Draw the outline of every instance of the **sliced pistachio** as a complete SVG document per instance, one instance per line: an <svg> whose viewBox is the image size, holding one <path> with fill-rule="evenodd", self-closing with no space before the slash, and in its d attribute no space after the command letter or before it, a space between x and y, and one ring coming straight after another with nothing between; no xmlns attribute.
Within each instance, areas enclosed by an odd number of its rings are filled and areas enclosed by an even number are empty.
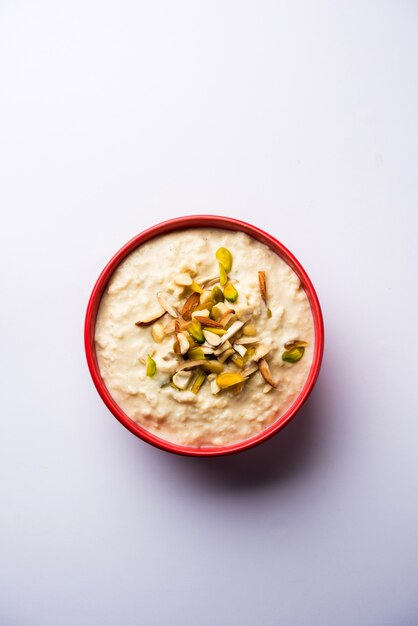
<svg viewBox="0 0 418 626"><path fill-rule="evenodd" d="M220 262L219 265L219 271L220 279L219 281L221 286L222 286L226 285L228 278L227 273L224 267Z"/></svg>
<svg viewBox="0 0 418 626"><path fill-rule="evenodd" d="M296 347L290 350L287 350L283 352L282 356L282 360L289 363L295 363L299 361L303 356L305 351L305 347L301 346L300 347Z"/></svg>
<svg viewBox="0 0 418 626"><path fill-rule="evenodd" d="M202 386L206 380L207 376L206 375L203 371L199 371L196 376L193 382L191 387L191 391L195 394L197 394Z"/></svg>
<svg viewBox="0 0 418 626"><path fill-rule="evenodd" d="M245 379L239 374L235 372L225 372L217 376L216 382L220 389L225 389L240 383L244 382Z"/></svg>
<svg viewBox="0 0 418 626"><path fill-rule="evenodd" d="M224 268L227 273L231 272L233 259L231 252L227 249L228 248L222 247L218 249L216 253L216 257L218 261Z"/></svg>
<svg viewBox="0 0 418 626"><path fill-rule="evenodd" d="M306 347L308 344L307 342L295 339L296 340L292 340L285 343L284 346L286 350L290 350L294 348L302 347Z"/></svg>
<svg viewBox="0 0 418 626"><path fill-rule="evenodd" d="M242 357L244 357L247 351L247 350L245 347L245 346L235 343L233 347L234 347L235 351Z"/></svg>
<svg viewBox="0 0 418 626"><path fill-rule="evenodd" d="M272 312L270 308L267 308L267 318L270 319L272 318Z"/></svg>
<svg viewBox="0 0 418 626"><path fill-rule="evenodd" d="M135 322L135 325L139 327L149 326L157 321L166 314L166 310L163 308L156 312L145 316L139 321Z"/></svg>
<svg viewBox="0 0 418 626"><path fill-rule="evenodd" d="M219 374L223 371L223 364L215 360L206 360L202 366L204 370L212 373Z"/></svg>
<svg viewBox="0 0 418 626"><path fill-rule="evenodd" d="M191 336L196 342L200 344L204 343L204 336L202 330L202 328L200 322L195 319L194 318L189 326L188 331Z"/></svg>
<svg viewBox="0 0 418 626"><path fill-rule="evenodd" d="M267 303L267 291L266 276L264 271L259 271L258 274L259 286L261 295L263 300L266 305Z"/></svg>
<svg viewBox="0 0 418 626"><path fill-rule="evenodd" d="M153 338L155 342L160 343L163 339L165 334L164 331L164 326L161 322L157 322L152 326L151 331L152 338Z"/></svg>
<svg viewBox="0 0 418 626"><path fill-rule="evenodd" d="M146 374L148 377L152 377L156 374L157 368L156 363L152 357L148 354L147 356L146 367Z"/></svg>
<svg viewBox="0 0 418 626"><path fill-rule="evenodd" d="M257 333L257 331L254 325L249 323L246 323L242 330L243 335L247 337L255 337Z"/></svg>
<svg viewBox="0 0 418 626"><path fill-rule="evenodd" d="M178 317L178 313L174 307L171 304L170 305L162 292L158 292L157 297L160 304L172 317L176 318Z"/></svg>
<svg viewBox="0 0 418 626"><path fill-rule="evenodd" d="M194 293L195 292L199 294L203 294L203 290L197 282L193 280L190 286L190 287Z"/></svg>
<svg viewBox="0 0 418 626"><path fill-rule="evenodd" d="M219 362L223 363L235 353L234 349L231 347L230 347L219 356L218 359Z"/></svg>
<svg viewBox="0 0 418 626"><path fill-rule="evenodd" d="M247 347L247 352L245 356L245 361L253 360L253 358L256 352L256 347L252 346L248 348Z"/></svg>
<svg viewBox="0 0 418 626"><path fill-rule="evenodd" d="M186 320L190 320L194 310L198 305L200 301L200 297L198 293L194 292L186 299L181 311L182 317Z"/></svg>
<svg viewBox="0 0 418 626"><path fill-rule="evenodd" d="M229 301L230 302L235 302L238 298L238 292L235 288L232 283L228 282L225 287L224 289L224 293L225 299Z"/></svg>
<svg viewBox="0 0 418 626"><path fill-rule="evenodd" d="M224 335L227 331L225 329L221 328L216 328L211 326L209 327L204 326L203 328L204 332L206 330L220 336Z"/></svg>
<svg viewBox="0 0 418 626"><path fill-rule="evenodd" d="M211 292L211 298L214 304L216 304L224 301L224 295L222 291L219 286L214 286Z"/></svg>
<svg viewBox="0 0 418 626"><path fill-rule="evenodd" d="M271 372L267 362L264 358L261 358L258 362L258 367L260 372L267 383L273 387L277 387L277 383L273 380Z"/></svg>
<svg viewBox="0 0 418 626"><path fill-rule="evenodd" d="M245 365L244 360L242 356L235 352L230 356L230 360L238 367L243 369L244 363Z"/></svg>
<svg viewBox="0 0 418 626"><path fill-rule="evenodd" d="M187 337L184 333L180 332L177 334L177 338L179 343L180 353L183 355L187 353L190 347Z"/></svg>
<svg viewBox="0 0 418 626"><path fill-rule="evenodd" d="M214 333L208 330L203 330L203 335L207 342L212 346L216 347L221 343L222 339L221 337Z"/></svg>
<svg viewBox="0 0 418 626"><path fill-rule="evenodd" d="M182 372L178 372L172 377L172 381L177 388L181 390L186 390L194 373L185 371L180 371Z"/></svg>
<svg viewBox="0 0 418 626"><path fill-rule="evenodd" d="M190 274L185 272L185 273L178 274L174 279L175 284L179 286L190 286L192 283L192 279L190 275Z"/></svg>
<svg viewBox="0 0 418 626"><path fill-rule="evenodd" d="M197 315L193 318L197 320L203 325L208 326L215 328L219 328L222 329L222 326L223 327L221 323L211 319L210 317L206 316Z"/></svg>
<svg viewBox="0 0 418 626"><path fill-rule="evenodd" d="M202 348L200 346L198 347L194 347L189 349L188 351L188 355L191 360L203 360L205 357L205 355Z"/></svg>

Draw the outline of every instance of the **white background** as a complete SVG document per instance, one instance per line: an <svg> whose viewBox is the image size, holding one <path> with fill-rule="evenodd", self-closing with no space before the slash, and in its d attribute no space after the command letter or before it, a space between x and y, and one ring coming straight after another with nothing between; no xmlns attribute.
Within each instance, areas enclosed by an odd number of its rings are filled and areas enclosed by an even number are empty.
<svg viewBox="0 0 418 626"><path fill-rule="evenodd" d="M159 2L76 0L69 2L2 0L0 6L0 142L1 368L2 400L0 450L0 626L238 625L243 626L415 626L418 622L418 474L417 283L418 7L412 0ZM82 340L83 318L91 287L110 256L132 236L158 221L179 215L205 212L237 216L270 231L297 255L314 281L323 307L327 339L323 369L311 399L289 427L258 449L231 458L202 460L170 456L136 439L111 416L93 388L85 362Z"/></svg>

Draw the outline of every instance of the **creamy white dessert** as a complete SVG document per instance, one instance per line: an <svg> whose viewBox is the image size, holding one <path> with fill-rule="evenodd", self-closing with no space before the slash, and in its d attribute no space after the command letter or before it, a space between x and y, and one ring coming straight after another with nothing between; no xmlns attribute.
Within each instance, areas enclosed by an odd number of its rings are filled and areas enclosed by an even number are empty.
<svg viewBox="0 0 418 626"><path fill-rule="evenodd" d="M314 324L308 299L295 272L269 248L243 233L217 229L189 229L157 237L137 248L116 269L103 296L97 318L95 336L97 358L102 378L115 401L130 418L162 439L179 444L197 447L222 446L248 439L267 428L291 406L306 381L312 364L314 344Z"/></svg>

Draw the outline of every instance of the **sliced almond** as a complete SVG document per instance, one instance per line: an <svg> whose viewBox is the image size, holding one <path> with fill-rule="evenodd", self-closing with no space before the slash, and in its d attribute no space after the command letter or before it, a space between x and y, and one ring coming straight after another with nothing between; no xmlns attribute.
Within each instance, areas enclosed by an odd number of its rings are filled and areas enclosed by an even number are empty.
<svg viewBox="0 0 418 626"><path fill-rule="evenodd" d="M212 291L210 290L209 290L202 291L204 292L200 294L200 304L205 304L211 302L212 302Z"/></svg>
<svg viewBox="0 0 418 626"><path fill-rule="evenodd" d="M235 321L230 327L227 331L225 335L223 335L222 339L222 343L223 343L227 340L228 340L238 332L239 332L244 324L244 322L239 321Z"/></svg>
<svg viewBox="0 0 418 626"><path fill-rule="evenodd" d="M215 276L215 277L204 279L201 282L203 289L207 289L208 287L213 285L218 282L219 282L219 276Z"/></svg>
<svg viewBox="0 0 418 626"><path fill-rule="evenodd" d="M253 374L258 371L258 365L254 365L246 368L240 372L243 377L246 378L250 377Z"/></svg>
<svg viewBox="0 0 418 626"><path fill-rule="evenodd" d="M245 345L257 343L260 341L260 338L256 336L253 337L243 336L238 339L237 339L235 343L241 345Z"/></svg>
<svg viewBox="0 0 418 626"><path fill-rule="evenodd" d="M217 395L221 390L216 381L216 378L214 378L210 383L211 392L213 395Z"/></svg>
<svg viewBox="0 0 418 626"><path fill-rule="evenodd" d="M164 334L167 335L176 332L175 320L171 318L169 318L169 320L165 326L164 327Z"/></svg>
<svg viewBox="0 0 418 626"><path fill-rule="evenodd" d="M180 324L178 320L176 319L174 322L174 324L175 332L178 333L180 332Z"/></svg>
<svg viewBox="0 0 418 626"><path fill-rule="evenodd" d="M135 322L135 326L141 327L148 326L154 323L164 316L166 312L165 308L163 308L156 312L152 313L145 316L139 321Z"/></svg>
<svg viewBox="0 0 418 626"><path fill-rule="evenodd" d="M260 292L263 300L266 305L267 303L267 293L266 276L264 271L259 271L258 274Z"/></svg>
<svg viewBox="0 0 418 626"><path fill-rule="evenodd" d="M265 356L270 352L270 348L264 344L259 344L251 360L258 361Z"/></svg>
<svg viewBox="0 0 418 626"><path fill-rule="evenodd" d="M172 317L176 318L178 317L178 313L176 309L171 305L170 305L162 292L158 292L157 297L160 304Z"/></svg>
<svg viewBox="0 0 418 626"><path fill-rule="evenodd" d="M212 346L217 347L222 341L223 337L220 336L207 330L203 330L203 334L207 342Z"/></svg>
<svg viewBox="0 0 418 626"><path fill-rule="evenodd" d="M240 356L244 357L247 351L247 350L245 347L245 346L235 343L233 346L236 351Z"/></svg>
<svg viewBox="0 0 418 626"><path fill-rule="evenodd" d="M185 272L185 273L178 274L174 279L175 284L179 286L190 286L192 283L192 279L189 273Z"/></svg>
<svg viewBox="0 0 418 626"><path fill-rule="evenodd" d="M228 341L227 341L218 347L214 352L215 356L219 356L220 355L227 350L231 348L231 343Z"/></svg>
<svg viewBox="0 0 418 626"><path fill-rule="evenodd" d="M185 334L181 332L177 334L177 338L179 343L180 352L183 356L188 351L190 347L189 342L186 335Z"/></svg>
<svg viewBox="0 0 418 626"><path fill-rule="evenodd" d="M195 315L197 316L193 316L204 326L207 326L215 328L221 328L223 327L221 323L213 320L209 317L201 315Z"/></svg>
<svg viewBox="0 0 418 626"><path fill-rule="evenodd" d="M152 327L151 332L152 338L153 338L155 342L159 343L163 340L164 336L164 327L162 323L160 322L156 322Z"/></svg>
<svg viewBox="0 0 418 626"><path fill-rule="evenodd" d="M218 361L222 363L223 363L235 353L234 349L231 347L230 347L219 356L218 357Z"/></svg>
<svg viewBox="0 0 418 626"><path fill-rule="evenodd" d="M186 369L190 369L203 365L207 363L207 359L199 359L197 360L191 360L182 362L177 365L176 370L178 372Z"/></svg>
<svg viewBox="0 0 418 626"><path fill-rule="evenodd" d="M267 384L263 387L263 390L262 390L264 394L266 394L270 392L273 388L271 385Z"/></svg>
<svg viewBox="0 0 418 626"><path fill-rule="evenodd" d="M186 300L183 305L181 312L182 317L186 320L190 320L194 310L198 305L200 301L200 295L194 291Z"/></svg>
<svg viewBox="0 0 418 626"><path fill-rule="evenodd" d="M267 362L264 358L261 358L258 362L258 367L260 372L267 383L273 387L277 387L277 383L273 380L270 369Z"/></svg>
<svg viewBox="0 0 418 626"><path fill-rule="evenodd" d="M192 372L182 371L183 372L178 372L173 376L172 380L176 387L181 390L185 390L188 386L190 382L193 375L193 373Z"/></svg>

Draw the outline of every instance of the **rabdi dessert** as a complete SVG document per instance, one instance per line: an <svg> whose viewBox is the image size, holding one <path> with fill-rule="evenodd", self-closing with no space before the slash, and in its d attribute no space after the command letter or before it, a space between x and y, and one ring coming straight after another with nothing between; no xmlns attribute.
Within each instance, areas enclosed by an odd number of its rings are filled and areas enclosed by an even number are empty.
<svg viewBox="0 0 418 626"><path fill-rule="evenodd" d="M158 437L178 444L197 447L224 446L250 438L269 426L291 406L307 379L312 363L314 343L314 324L309 302L298 277L288 264L268 247L243 233L219 229L195 228L159 236L136 249L116 269L102 298L97 318L95 336L97 360L102 378L115 401L130 418Z"/></svg>

